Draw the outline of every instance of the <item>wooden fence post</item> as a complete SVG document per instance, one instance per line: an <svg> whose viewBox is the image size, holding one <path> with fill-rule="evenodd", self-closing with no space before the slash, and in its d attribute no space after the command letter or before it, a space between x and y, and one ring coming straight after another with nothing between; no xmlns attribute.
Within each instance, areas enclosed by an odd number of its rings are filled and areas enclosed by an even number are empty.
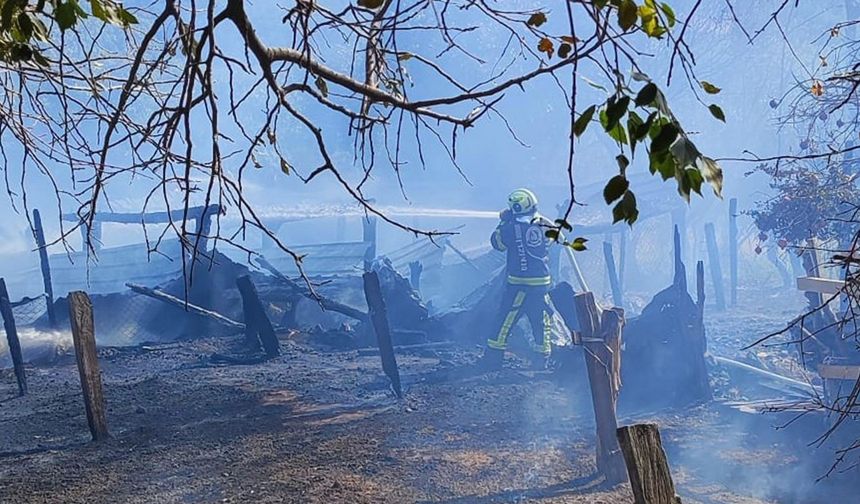
<svg viewBox="0 0 860 504"><path fill-rule="evenodd" d="M611 242L605 241L603 244L604 257L606 265L614 304L619 307L623 307L623 295L621 289L620 280L617 271Z"/></svg>
<svg viewBox="0 0 860 504"><path fill-rule="evenodd" d="M420 292L420 281L421 275L423 271L423 264L419 261L413 261L409 263L410 275L410 282L412 287L416 292Z"/></svg>
<svg viewBox="0 0 860 504"><path fill-rule="evenodd" d="M402 399L402 390L398 367L392 343L387 311L382 294L377 272L371 271L363 274L364 289L370 316L377 339L381 357L383 370L388 377L397 396Z"/></svg>
<svg viewBox="0 0 860 504"><path fill-rule="evenodd" d="M596 459L598 469L608 484L613 485L625 481L627 476L616 435L617 426L616 409L617 399L620 388L620 357L621 333L624 322L624 311L619 308L603 311L598 308L592 292L585 292L575 295L574 302L583 345L585 349L584 356L589 379L597 431L597 442Z"/></svg>
<svg viewBox="0 0 860 504"><path fill-rule="evenodd" d="M730 300L731 306L737 306L738 277L738 247L737 206L737 198L731 198L729 208L729 230L730 264Z"/></svg>
<svg viewBox="0 0 860 504"><path fill-rule="evenodd" d="M376 216L368 216L362 219L363 227L363 241L369 244L364 260L364 268L365 272L370 271L377 254L377 220Z"/></svg>
<svg viewBox="0 0 860 504"><path fill-rule="evenodd" d="M237 277L236 283L242 298L246 341L250 343L257 342L269 358L277 357L280 353L279 341L258 295L256 288L248 275Z"/></svg>
<svg viewBox="0 0 860 504"><path fill-rule="evenodd" d="M710 268L716 301L717 310L724 310L726 306L724 290L722 273L719 254L714 225L713 223L707 223L705 227L707 248Z"/></svg>
<svg viewBox="0 0 860 504"><path fill-rule="evenodd" d="M26 377L21 348L10 300L4 278L0 278L0 315L2 315L7 340L17 382L20 396L26 395L27 391Z"/></svg>
<svg viewBox="0 0 860 504"><path fill-rule="evenodd" d="M100 441L109 437L107 425L105 404L96 346L92 305L90 299L86 293L81 291L76 291L69 294L69 306L70 322L88 422L92 437L94 441Z"/></svg>
<svg viewBox="0 0 860 504"><path fill-rule="evenodd" d="M41 270L43 278L44 291L46 296L47 313L51 327L56 327L57 320L55 312L53 291L50 267L47 248L40 214L38 209L33 209L33 216L34 235L40 258Z"/></svg>
<svg viewBox="0 0 860 504"><path fill-rule="evenodd" d="M617 435L620 446L623 453L634 497L634 504L681 504L681 499L676 495L671 473L662 444L658 428L653 424L638 424L617 429Z"/></svg>

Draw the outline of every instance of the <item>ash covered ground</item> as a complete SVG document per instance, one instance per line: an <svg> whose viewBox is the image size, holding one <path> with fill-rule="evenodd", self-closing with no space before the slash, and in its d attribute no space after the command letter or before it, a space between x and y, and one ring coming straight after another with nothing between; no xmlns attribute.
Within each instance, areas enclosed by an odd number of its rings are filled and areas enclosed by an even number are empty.
<svg viewBox="0 0 860 504"><path fill-rule="evenodd" d="M629 485L607 488L595 474L594 455L595 431L586 374L528 371L527 362L511 356L502 372L482 373L472 366L481 349L467 345L437 345L401 352L398 356L406 391L404 400L396 401L380 368L379 357L371 350L333 351L311 344L307 336L283 333L283 356L254 366L213 364L211 355L232 353L242 345L241 336L203 338L189 341L99 350L112 439L101 444L90 443L74 357L66 356L53 366L28 368L31 395L18 399L11 371L4 369L0 386L0 502L28 503L391 502L483 503L496 502L632 503ZM823 424L821 417L809 417L782 431L775 428L793 417L789 414L749 415L716 402L676 411L625 411L622 388L619 423L658 422L681 497L692 503L850 502L851 482L838 475L816 484L815 479L826 471L832 451L808 447ZM765 329L783 324L785 314L773 309L773 319L751 319L753 306L746 316L709 313L711 350L725 353L753 340ZM761 349L761 359L779 367L785 349ZM775 300L749 295L770 305ZM718 398L728 393L717 386Z"/></svg>

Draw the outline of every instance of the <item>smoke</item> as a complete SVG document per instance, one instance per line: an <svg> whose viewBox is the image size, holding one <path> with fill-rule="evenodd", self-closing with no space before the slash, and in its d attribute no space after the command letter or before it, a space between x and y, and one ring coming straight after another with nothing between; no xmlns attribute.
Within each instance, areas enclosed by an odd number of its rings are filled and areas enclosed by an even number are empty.
<svg viewBox="0 0 860 504"><path fill-rule="evenodd" d="M55 361L57 357L66 353L73 345L72 335L69 331L53 330L41 331L31 327L18 328L18 334L22 349L22 354L25 362L36 363L50 363ZM0 367L11 367L12 363L7 340L4 332L0 331L1 335L0 340Z"/></svg>

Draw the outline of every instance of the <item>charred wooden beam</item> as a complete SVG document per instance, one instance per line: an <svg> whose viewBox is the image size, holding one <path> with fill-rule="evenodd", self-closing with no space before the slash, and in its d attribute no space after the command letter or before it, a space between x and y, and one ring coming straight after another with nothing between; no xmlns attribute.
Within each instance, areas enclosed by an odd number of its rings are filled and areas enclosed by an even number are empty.
<svg viewBox="0 0 860 504"><path fill-rule="evenodd" d="M388 377L397 396L402 398L402 391L400 377L392 342L386 307L382 294L378 276L376 272L370 271L363 274L364 289L370 313L370 317L376 334L381 357L383 370Z"/></svg>
<svg viewBox="0 0 860 504"><path fill-rule="evenodd" d="M707 223L705 226L706 242L708 253L708 258L714 291L717 310L724 310L726 306L722 272L720 261L719 251L716 238L715 228L713 223Z"/></svg>
<svg viewBox="0 0 860 504"><path fill-rule="evenodd" d="M337 312L366 323L370 320L368 314L357 309L330 299L324 297L312 291L306 286L292 280L282 273L262 256L257 256L256 260L259 265L271 274L288 288L290 292L302 295L319 303L324 309Z"/></svg>
<svg viewBox="0 0 860 504"><path fill-rule="evenodd" d="M55 311L53 290L50 267L47 250L41 218L38 209L33 209L33 216L34 236L39 253L41 270L43 279L44 291L46 296L47 312L51 327L55 327L57 322Z"/></svg>
<svg viewBox="0 0 860 504"><path fill-rule="evenodd" d="M203 308L159 290L131 283L126 283L126 286L134 292L139 294L144 295L189 312L206 317L224 325L240 330L245 330L245 324L235 321L216 312Z"/></svg>
<svg viewBox="0 0 860 504"><path fill-rule="evenodd" d="M17 382L20 396L27 395L27 384L21 348L13 312L4 278L0 278L0 313L3 319L5 332Z"/></svg>
<svg viewBox="0 0 860 504"><path fill-rule="evenodd" d="M245 275L237 278L236 283L242 297L246 340L256 340L268 357L272 358L280 355L280 345L270 320L267 315L254 285L249 276Z"/></svg>
<svg viewBox="0 0 860 504"><path fill-rule="evenodd" d="M639 424L617 428L617 436L624 458L634 496L634 504L681 504L681 499L676 495L671 473L662 444L658 428L653 424Z"/></svg>
<svg viewBox="0 0 860 504"><path fill-rule="evenodd" d="M373 261L376 259L377 251L377 218L374 216L367 216L362 220L363 226L363 241L369 244L364 259L364 269L366 272L371 270Z"/></svg>
<svg viewBox="0 0 860 504"><path fill-rule="evenodd" d="M93 222L106 222L126 224L160 224L174 222L181 222L185 217L189 220L196 220L200 217L206 215L216 215L222 211L222 207L216 204L205 207L202 206L189 208L186 215L185 209L179 209L166 212L132 213L100 212L93 217ZM72 213L62 214L62 219L66 221L77 222L81 220L77 214Z"/></svg>
<svg viewBox="0 0 860 504"><path fill-rule="evenodd" d="M729 242L730 264L730 302L733 307L737 304L738 284L738 249L739 245L738 240L737 213L737 198L731 198L729 208Z"/></svg>
<svg viewBox="0 0 860 504"><path fill-rule="evenodd" d="M107 424L105 403L97 354L92 304L87 294L81 291L76 291L69 294L69 307L70 321L78 367L89 427L94 441L100 441L109 437Z"/></svg>

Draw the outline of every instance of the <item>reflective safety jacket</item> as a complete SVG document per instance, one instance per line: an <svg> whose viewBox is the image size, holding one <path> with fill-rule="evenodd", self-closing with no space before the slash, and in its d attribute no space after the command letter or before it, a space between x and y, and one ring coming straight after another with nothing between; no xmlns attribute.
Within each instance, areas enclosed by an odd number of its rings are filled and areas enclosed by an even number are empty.
<svg viewBox="0 0 860 504"><path fill-rule="evenodd" d="M549 266L548 257L549 240L545 235L547 228L551 223L542 216L537 214L528 216L516 218L504 214L501 222L491 236L491 245L497 250L507 252L507 282L512 285L535 286L547 286L552 283Z"/></svg>

